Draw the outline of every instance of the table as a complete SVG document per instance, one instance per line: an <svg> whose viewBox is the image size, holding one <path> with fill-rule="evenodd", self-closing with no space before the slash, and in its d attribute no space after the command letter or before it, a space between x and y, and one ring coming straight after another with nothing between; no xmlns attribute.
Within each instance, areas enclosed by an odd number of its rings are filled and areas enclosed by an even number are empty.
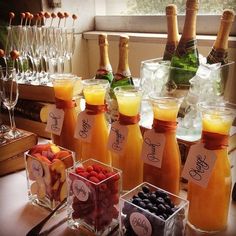
<svg viewBox="0 0 236 236"><path fill-rule="evenodd" d="M43 218L47 216L49 212L45 209L38 206L31 205L28 201L27 191L26 176L25 170L8 175L4 176L0 178L0 207L1 211L0 218L0 236L23 236L35 225L40 222ZM43 232L46 231L45 235L56 236L62 236L87 235L89 234L79 233L67 227L66 218L66 210L63 211L52 217L42 230ZM228 227L226 231L213 235L222 236L236 236L236 203L231 202L229 216ZM197 236L203 234L196 233L191 229L187 225L186 232L185 236ZM186 192L182 191L182 195L186 195Z"/></svg>

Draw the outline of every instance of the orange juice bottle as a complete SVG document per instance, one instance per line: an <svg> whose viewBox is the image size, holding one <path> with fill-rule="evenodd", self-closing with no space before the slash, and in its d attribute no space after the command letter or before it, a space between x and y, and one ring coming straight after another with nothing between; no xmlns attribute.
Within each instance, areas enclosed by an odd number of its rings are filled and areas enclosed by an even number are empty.
<svg viewBox="0 0 236 236"><path fill-rule="evenodd" d="M55 98L56 107L64 110L64 119L61 133L60 135L52 134L52 139L53 143L68 149L74 151L76 155L76 159L80 159L80 155L81 145L80 141L74 138L74 132L76 124L76 120L77 114L75 108L76 104L73 100L73 94L74 86L81 79L71 74L58 74L52 76Z"/></svg>
<svg viewBox="0 0 236 236"><path fill-rule="evenodd" d="M119 124L124 125L128 128L127 140L122 155L112 153L112 165L122 170L123 180L122 186L124 191L129 190L143 182L143 167L141 157L141 151L143 140L139 125L139 112L141 101L141 91L137 88L131 85L121 86L115 88L114 91L118 103L119 115Z"/></svg>
<svg viewBox="0 0 236 236"><path fill-rule="evenodd" d="M176 128L177 124L176 120L179 108L182 101L182 98L166 97L159 97L154 94L150 94L150 101L152 105L154 116L153 128L155 132L160 133L164 135L165 141L163 150L161 168L145 163L144 164L143 177L144 181L149 182L154 185L158 187L162 188L174 194L178 195L180 188L180 167L181 163L179 147L177 143L176 136Z"/></svg>
<svg viewBox="0 0 236 236"><path fill-rule="evenodd" d="M228 108L225 106L215 106L207 104L200 104L200 108L202 115L202 137L201 142L204 143L205 148L214 152L216 156L216 160L207 186L206 188L189 181L188 188L189 211L188 218L189 224L196 229L209 232L220 231L226 228L229 206L231 187L231 172L227 149L228 134L235 114L233 109Z"/></svg>
<svg viewBox="0 0 236 236"><path fill-rule="evenodd" d="M86 102L86 108L85 110L87 114L94 117L92 127L91 138L90 142L82 141L82 160L87 160L85 159L93 158L101 162L105 163L109 165L111 164L111 155L110 150L109 152L107 148L108 134L108 124L105 117L106 108L105 99L106 94L109 84L109 80L99 79L100 80L94 79L88 79L82 81L83 85L83 92Z"/></svg>

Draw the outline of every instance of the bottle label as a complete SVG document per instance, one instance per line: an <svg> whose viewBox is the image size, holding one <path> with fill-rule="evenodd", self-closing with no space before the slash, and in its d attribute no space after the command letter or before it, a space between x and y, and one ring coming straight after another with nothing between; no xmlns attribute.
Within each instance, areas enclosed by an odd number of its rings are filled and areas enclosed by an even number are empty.
<svg viewBox="0 0 236 236"><path fill-rule="evenodd" d="M172 57L176 49L176 44L174 43L168 43L170 44L166 44L165 50L163 58L163 60L171 60Z"/></svg>
<svg viewBox="0 0 236 236"><path fill-rule="evenodd" d="M84 111L78 114L77 120L74 137L83 141L90 143L91 141L92 133L92 129L94 122L94 120L95 116L87 114L87 113L88 112Z"/></svg>
<svg viewBox="0 0 236 236"><path fill-rule="evenodd" d="M176 55L180 57L181 57L187 54L192 51L196 51L197 49L197 43L196 39L192 40L191 40L187 42L182 42L180 41L176 49Z"/></svg>
<svg viewBox="0 0 236 236"><path fill-rule="evenodd" d="M108 139L108 150L109 150L118 154L122 155L124 150L124 147L127 141L128 131L128 127L124 125L122 125L118 122L113 122L111 127Z"/></svg>
<svg viewBox="0 0 236 236"><path fill-rule="evenodd" d="M218 49L212 48L212 49L210 53L207 57L207 62L210 64L219 63L219 62L223 65L228 63L228 52L225 50Z"/></svg>
<svg viewBox="0 0 236 236"><path fill-rule="evenodd" d="M151 236L152 234L152 228L151 224L147 218L142 214L138 212L133 212L130 216L130 222L131 226L134 231L136 235L141 236Z"/></svg>
<svg viewBox="0 0 236 236"><path fill-rule="evenodd" d="M63 109L60 109L56 108L56 105L52 105L50 106L49 106L47 122L46 129L47 132L57 135L60 135L61 133L64 120L64 115L65 113Z"/></svg>
<svg viewBox="0 0 236 236"><path fill-rule="evenodd" d="M88 187L83 181L79 180L74 180L72 183L72 188L73 192L79 201L83 201L84 202L88 200L90 191Z"/></svg>
<svg viewBox="0 0 236 236"><path fill-rule="evenodd" d="M42 165L38 160L33 159L31 165L31 169L33 173L33 175L36 179L39 178L43 177L43 173L44 173Z"/></svg>
<svg viewBox="0 0 236 236"><path fill-rule="evenodd" d="M161 168L162 162L163 153L165 144L165 135L160 133L155 132L152 128L152 130L145 131L143 141L142 152L141 156L144 162L145 163L156 167Z"/></svg>
<svg viewBox="0 0 236 236"><path fill-rule="evenodd" d="M205 188L207 187L209 180L213 170L216 159L216 156L214 151L213 150L209 150L205 148L203 143L199 143L194 145L190 148L184 168L182 173L182 177L193 183L197 184L202 187Z"/></svg>

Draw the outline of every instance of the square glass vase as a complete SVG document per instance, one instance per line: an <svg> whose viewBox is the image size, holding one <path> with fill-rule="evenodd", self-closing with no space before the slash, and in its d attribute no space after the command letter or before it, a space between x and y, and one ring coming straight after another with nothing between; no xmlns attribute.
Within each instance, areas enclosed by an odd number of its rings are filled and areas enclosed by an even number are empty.
<svg viewBox="0 0 236 236"><path fill-rule="evenodd" d="M32 204L39 205L50 210L54 210L67 196L66 169L71 167L75 164L74 152L54 144L46 144L44 145L36 145L31 149L25 153L24 157L26 170L27 183L28 195L29 199Z"/></svg>
<svg viewBox="0 0 236 236"><path fill-rule="evenodd" d="M184 235L185 226L187 221L187 212L189 203L188 201L157 187L146 182L144 182L120 197L119 227L119 231L120 235L125 235L129 236L133 235L140 236L175 236Z"/></svg>
<svg viewBox="0 0 236 236"><path fill-rule="evenodd" d="M93 235L98 235L100 236L107 235L118 227L119 219L118 220L119 212L119 199L122 188L121 170L92 159L81 162L77 162L74 167L67 170L68 192L67 204L68 214L68 226L73 229L76 229L81 232L89 232Z"/></svg>

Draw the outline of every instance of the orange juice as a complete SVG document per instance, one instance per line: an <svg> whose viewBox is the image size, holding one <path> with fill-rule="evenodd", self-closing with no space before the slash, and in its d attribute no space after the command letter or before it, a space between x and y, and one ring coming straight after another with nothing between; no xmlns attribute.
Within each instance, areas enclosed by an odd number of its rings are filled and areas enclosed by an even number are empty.
<svg viewBox="0 0 236 236"><path fill-rule="evenodd" d="M227 224L227 221L229 205L231 188L231 176L229 159L228 158L227 147L225 147L213 150L215 153L217 158L211 175L208 184L206 188L200 186L189 181L188 192L188 200L190 201L188 218L189 222L193 227L202 231L212 232L216 231L220 231L226 228ZM225 107L201 106L202 112L202 126L203 132L207 132L222 135L228 135L232 122L233 118L232 114L232 110Z"/></svg>
<svg viewBox="0 0 236 236"><path fill-rule="evenodd" d="M88 112L92 112L91 116L94 116L94 120L92 128L91 141L89 142L82 141L82 160L87 160L85 159L93 158L99 161L111 165L111 155L107 148L108 134L108 125L105 116L105 111L101 112L96 112L90 111L87 107ZM105 100L106 92L109 85L109 82L105 80L98 80L91 79L82 81L84 86L83 92L87 104L92 105L95 107L101 107L105 106L104 102Z"/></svg>
<svg viewBox="0 0 236 236"><path fill-rule="evenodd" d="M76 159L80 159L80 155L81 147L80 141L74 138L74 134L76 123L77 118L77 114L74 107L70 108L65 105L64 109L63 107L64 113L64 119L61 134L59 135L52 134L52 139L53 143L68 149L74 151L76 155ZM67 74L59 74L61 75L56 75L52 77L53 79L53 84L55 96L56 101L59 100L69 104L72 102L73 96L73 92L74 86L76 82L79 78L75 76Z"/></svg>
<svg viewBox="0 0 236 236"><path fill-rule="evenodd" d="M143 140L141 132L138 123L126 125L128 129L127 141L124 147L123 155L119 155L112 152L112 165L122 170L123 181L122 185L124 191L129 190L133 188L139 184L143 182L143 169L141 157L141 151ZM136 117L139 113L140 106L141 102L141 91L133 86L122 86L114 89L115 94L117 99L119 109L119 113L128 117Z"/></svg>
<svg viewBox="0 0 236 236"><path fill-rule="evenodd" d="M160 132L163 133L165 137L165 142L162 159L162 164L160 168L144 163L144 171L143 175L144 181L148 182L156 186L164 189L174 194L178 195L179 193L180 187L179 183L180 179L180 165L181 163L180 158L180 154L179 149L176 138L176 133L175 129L176 123L176 119L181 101L181 99L174 98L168 97L156 97L155 95L151 95L150 100L153 108L154 118L156 122L157 127L160 126L160 122L162 121L166 122L167 126L170 124L174 124L175 125L171 130L167 131Z"/></svg>

